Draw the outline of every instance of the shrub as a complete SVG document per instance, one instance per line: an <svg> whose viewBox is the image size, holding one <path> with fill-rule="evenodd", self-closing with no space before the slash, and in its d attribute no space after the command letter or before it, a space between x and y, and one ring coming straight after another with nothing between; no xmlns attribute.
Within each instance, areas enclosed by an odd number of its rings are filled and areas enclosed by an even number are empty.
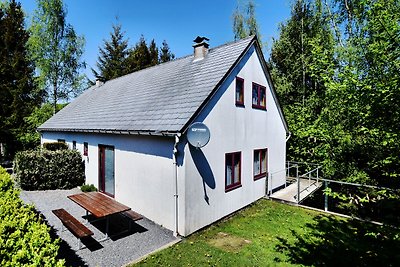
<svg viewBox="0 0 400 267"><path fill-rule="evenodd" d="M15 179L18 185L24 190L40 190L63 189L70 189L83 184L85 179L84 172L84 166L81 155L77 150L63 150L51 151L43 149L43 150L26 151L17 153L15 160L14 167Z"/></svg>
<svg viewBox="0 0 400 267"><path fill-rule="evenodd" d="M49 233L49 228L41 219L37 214L32 206L25 205L19 197L19 191L14 188L10 175L0 166L0 266L64 266L64 260L57 260L56 258L59 248L59 240L53 240Z"/></svg>
<svg viewBox="0 0 400 267"><path fill-rule="evenodd" d="M62 142L46 142L48 143L43 143L43 148L51 151L64 150L70 149L66 143Z"/></svg>
<svg viewBox="0 0 400 267"><path fill-rule="evenodd" d="M92 192L97 191L97 188L92 184L89 185L87 184L83 185L80 188L82 192Z"/></svg>

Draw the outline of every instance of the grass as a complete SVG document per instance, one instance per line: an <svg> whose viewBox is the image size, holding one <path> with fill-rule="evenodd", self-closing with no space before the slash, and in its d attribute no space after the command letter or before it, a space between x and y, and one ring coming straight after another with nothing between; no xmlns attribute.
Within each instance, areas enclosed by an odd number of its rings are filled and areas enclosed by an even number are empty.
<svg viewBox="0 0 400 267"><path fill-rule="evenodd" d="M400 248L400 230L327 215L317 212L262 199L249 207L222 221L192 235L173 246L150 256L133 266L322 266L349 266L400 266L400 256L398 252Z"/></svg>

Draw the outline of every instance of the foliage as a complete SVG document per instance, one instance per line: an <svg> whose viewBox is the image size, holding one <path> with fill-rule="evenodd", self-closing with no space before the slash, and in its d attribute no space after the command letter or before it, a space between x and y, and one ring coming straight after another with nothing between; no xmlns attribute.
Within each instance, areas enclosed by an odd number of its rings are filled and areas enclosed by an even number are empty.
<svg viewBox="0 0 400 267"><path fill-rule="evenodd" d="M149 256L134 266L175 266L177 261L182 266L308 266L347 266L351 263L355 266L364 266L374 264L378 266L393 266L399 264L400 259L397 255L397 251L400 247L399 243L400 233L398 229L370 224L348 219L323 215L317 212L262 199L249 207L205 229L193 234L171 247Z"/></svg>
<svg viewBox="0 0 400 267"><path fill-rule="evenodd" d="M153 39L148 46L143 35L140 38L136 45L132 48L128 48L128 41L124 36L125 32L121 32L121 24L112 25L113 30L110 34L110 40L105 40L103 47L100 48L98 60L96 64L98 70L91 69L94 75L104 81L110 80L130 73L136 71L165 62L172 60L175 56L171 52L165 39L161 48L158 48L154 39Z"/></svg>
<svg viewBox="0 0 400 267"><path fill-rule="evenodd" d="M8 2L0 7L0 122L0 140L5 146L7 157L12 158L15 152L24 147L25 144L18 137L26 132L26 124L23 118L30 114L35 107L39 106L42 100L42 94L38 89L34 81L34 67L33 62L29 59L27 49L27 43L29 36L24 26L24 15L20 5L13 0Z"/></svg>
<svg viewBox="0 0 400 267"><path fill-rule="evenodd" d="M26 131L18 137L21 143L23 144L24 150L33 149L40 145L40 134L36 129L53 116L53 108L51 103L45 103L40 107L36 107L30 115L24 118L26 125ZM57 104L57 110L59 111L68 104L66 103L62 104Z"/></svg>
<svg viewBox="0 0 400 267"><path fill-rule="evenodd" d="M84 171L84 166L81 154L75 150L63 150L51 151L43 149L43 150L26 151L17 153L14 164L14 171L16 175L16 181L23 190L42 190L65 189L70 189L83 184L85 176Z"/></svg>
<svg viewBox="0 0 400 267"><path fill-rule="evenodd" d="M97 191L97 189L93 184L87 185L89 184L85 184L80 187L80 188L82 192L93 192Z"/></svg>
<svg viewBox="0 0 400 267"><path fill-rule="evenodd" d="M284 110L292 135L288 145L288 156L289 160L319 163L325 161L327 149L325 141L329 132L324 131L325 124L320 118L326 104L325 100L326 90L326 77L333 74L333 70L335 65L333 35L330 29L329 20L323 12L320 1L313 2L296 1L293 7L291 17L286 23L280 25L280 38L274 41L272 47L270 65L275 87Z"/></svg>
<svg viewBox="0 0 400 267"><path fill-rule="evenodd" d="M128 46L128 40L124 38L125 32L121 31L121 24L113 25L112 26L113 31L110 34L110 40L104 40L103 47L99 47L99 53L98 60L96 64L98 71L92 69L92 71L95 76L105 80L105 81L119 77L129 73L129 72L126 60L129 53Z"/></svg>
<svg viewBox="0 0 400 267"><path fill-rule="evenodd" d="M68 145L64 142L45 142L47 143L43 143L43 148L50 151L64 150L68 150L69 149Z"/></svg>
<svg viewBox="0 0 400 267"><path fill-rule="evenodd" d="M242 39L248 36L257 35L260 40L261 36L259 30L259 26L256 19L255 10L255 4L253 0L248 0L245 6L238 2L236 9L233 14L233 25L234 39L237 40Z"/></svg>
<svg viewBox="0 0 400 267"><path fill-rule="evenodd" d="M81 69L85 67L85 63L81 61L84 47L84 38L77 35L73 27L66 22L67 11L61 0L37 0L37 6L29 29L31 33L29 40L29 46L31 55L36 64L38 75L39 84L42 89L47 91L48 96L53 105L54 110L53 114L57 112L57 104L59 100L67 100L71 97L77 96L83 89L83 77L80 73Z"/></svg>
<svg viewBox="0 0 400 267"><path fill-rule="evenodd" d="M160 63L168 62L169 61L174 60L175 56L170 50L170 49L165 39L162 43L162 47L160 49L160 57L159 59Z"/></svg>
<svg viewBox="0 0 400 267"><path fill-rule="evenodd" d="M14 188L10 175L6 173L4 169L0 167L0 235L0 262L1 266L64 266L64 261L56 259L59 247L59 241L51 238L49 233L50 229L42 220L31 206L24 205L22 201L19 197L19 191Z"/></svg>
<svg viewBox="0 0 400 267"><path fill-rule="evenodd" d="M400 67L400 3L396 1L369 0L345 1L298 0L294 4L291 18L280 27L280 38L274 41L270 61L271 73L290 128L293 133L288 145L288 158L298 161L308 161L324 164L324 178L338 179L393 188L400 188L400 163L398 159L400 140L398 128L400 115L399 102L395 99L400 99L400 79L398 74Z"/></svg>
<svg viewBox="0 0 400 267"><path fill-rule="evenodd" d="M345 33L336 37L341 39L341 45L337 46L338 67L334 79L328 83L328 92L326 101L328 105L324 119L328 127L339 125L338 130L332 133L331 140L342 140L344 135L348 137L345 144L340 144L340 151L335 148L336 155L328 155L338 176L357 181L360 172L364 172L370 183L393 188L400 188L400 164L398 160L398 152L400 148L400 138L398 128L400 121L399 101L400 97L400 78L398 74L400 69L400 2L393 0L388 1L378 0L369 0L365 1L355 1L350 5L335 5L336 1L331 4L332 8L338 19L336 23L340 27L346 29ZM340 162L334 161L339 156Z"/></svg>

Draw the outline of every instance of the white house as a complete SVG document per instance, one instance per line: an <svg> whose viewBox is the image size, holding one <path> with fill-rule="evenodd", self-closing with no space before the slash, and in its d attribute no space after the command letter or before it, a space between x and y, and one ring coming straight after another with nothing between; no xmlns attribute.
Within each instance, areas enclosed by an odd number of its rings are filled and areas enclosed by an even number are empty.
<svg viewBox="0 0 400 267"><path fill-rule="evenodd" d="M268 70L256 37L251 37L210 49L207 43L208 39L197 37L194 46L194 54L120 77L92 87L38 128L42 136L42 143L62 140L82 152L86 166L86 184L93 184L103 192L157 223L181 235L185 236L230 214L261 198L270 192L285 185L286 138L289 132L275 93ZM196 148L187 143L186 134L188 127L195 122L203 122L210 130L210 142L202 148Z"/></svg>

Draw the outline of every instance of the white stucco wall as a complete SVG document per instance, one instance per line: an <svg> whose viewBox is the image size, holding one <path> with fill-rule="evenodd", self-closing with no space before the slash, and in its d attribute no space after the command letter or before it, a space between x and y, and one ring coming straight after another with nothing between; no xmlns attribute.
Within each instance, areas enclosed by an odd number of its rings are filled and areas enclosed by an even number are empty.
<svg viewBox="0 0 400 267"><path fill-rule="evenodd" d="M199 151L191 152L190 146L186 144L185 151L186 182L185 207L185 232L180 234L187 235L253 202L266 195L266 178L253 181L253 150L258 149L268 148L268 169L269 173L268 184L269 191L285 184L285 170L286 132L267 81L255 51L251 50L241 63L228 78L227 82L215 96L218 100L206 107L197 120L202 121L209 127L211 134L210 143ZM241 150L241 187L225 193L225 153L237 152ZM252 109L252 82L267 86L267 110ZM206 178L211 187L204 183L193 158L203 158L199 152L203 154L211 169L213 178ZM235 76L244 78L244 101L245 107L235 107ZM215 188L213 188L213 182L214 178ZM208 202L204 198L208 198Z"/></svg>
<svg viewBox="0 0 400 267"><path fill-rule="evenodd" d="M98 189L98 144L114 146L115 164L115 199L157 223L169 229L174 230L174 224L175 220L174 211L175 206L174 197L174 182L172 154L174 142L173 138L161 137L112 135L96 134L65 133L61 132L54 133L45 131L42 135L42 143L45 142L57 141L57 139L64 139L72 149L72 140L77 141L77 148L83 155L83 142L88 142L88 156L83 156L85 163L86 184L94 184Z"/></svg>

